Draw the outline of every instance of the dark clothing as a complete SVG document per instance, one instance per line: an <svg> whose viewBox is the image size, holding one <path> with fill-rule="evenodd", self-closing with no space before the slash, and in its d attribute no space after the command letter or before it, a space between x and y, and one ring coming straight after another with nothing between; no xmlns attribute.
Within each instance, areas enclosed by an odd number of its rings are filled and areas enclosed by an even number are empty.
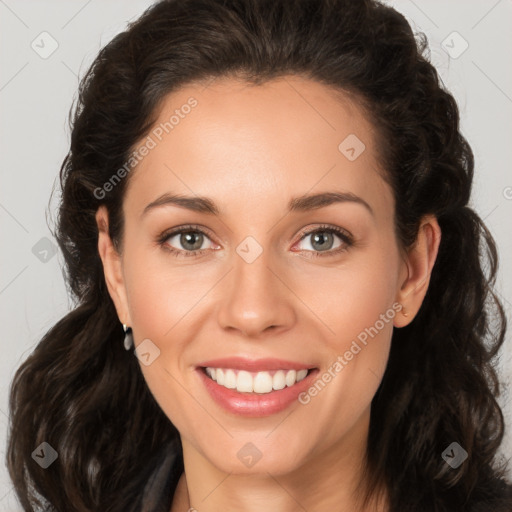
<svg viewBox="0 0 512 512"><path fill-rule="evenodd" d="M155 469L148 480L144 488L140 512L169 512L178 481L183 471L183 462L181 448L179 441L173 441L168 446L160 455L157 460L155 465Z"/></svg>

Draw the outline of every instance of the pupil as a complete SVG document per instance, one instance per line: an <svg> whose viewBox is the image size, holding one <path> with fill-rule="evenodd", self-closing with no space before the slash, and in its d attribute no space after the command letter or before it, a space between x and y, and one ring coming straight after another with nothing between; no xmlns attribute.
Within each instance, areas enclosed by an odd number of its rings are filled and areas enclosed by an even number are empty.
<svg viewBox="0 0 512 512"><path fill-rule="evenodd" d="M323 232L324 234L317 233L314 235L313 242L313 247L315 247L315 243L320 239L320 249L324 248L325 250L326 242L326 236L328 240L328 237L332 238L332 234L331 233Z"/></svg>
<svg viewBox="0 0 512 512"><path fill-rule="evenodd" d="M190 233L185 233L181 235L181 239L180 242L182 243L183 247L187 248L191 250L196 250L200 248L202 244L202 238L201 240L202 235L200 233L196 233L188 232ZM199 244L197 240L196 239L196 243L190 241L194 239L194 237L198 237L199 239ZM192 243L192 247L187 247L188 243Z"/></svg>

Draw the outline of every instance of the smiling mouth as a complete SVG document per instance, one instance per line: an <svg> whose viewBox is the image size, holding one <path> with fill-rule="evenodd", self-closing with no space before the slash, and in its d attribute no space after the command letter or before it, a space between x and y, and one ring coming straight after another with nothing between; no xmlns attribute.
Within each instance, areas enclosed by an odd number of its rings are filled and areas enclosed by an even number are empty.
<svg viewBox="0 0 512 512"><path fill-rule="evenodd" d="M252 372L237 369L225 368L201 367L201 369L206 376L221 386L230 389L243 393L248 393L265 394L291 387L306 378L309 373L315 369L282 369L266 371Z"/></svg>

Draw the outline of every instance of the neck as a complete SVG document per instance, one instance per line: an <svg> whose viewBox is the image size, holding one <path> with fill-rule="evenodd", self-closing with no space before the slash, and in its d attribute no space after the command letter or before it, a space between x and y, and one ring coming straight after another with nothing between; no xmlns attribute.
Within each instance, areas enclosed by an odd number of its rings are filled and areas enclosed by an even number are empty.
<svg viewBox="0 0 512 512"><path fill-rule="evenodd" d="M219 510L236 510L242 512L260 512L264 510L273 510L281 512L295 512L299 510L307 510L313 512L331 512L337 510L356 512L387 512L388 508L385 492L377 499L364 508L356 491L361 482L369 423L369 410L346 436L328 450L314 455L294 471L284 474L273 474L269 472L248 474L225 473L214 466L186 440L182 439L185 472L180 479L175 494L171 512L184 512L189 511L211 512Z"/></svg>

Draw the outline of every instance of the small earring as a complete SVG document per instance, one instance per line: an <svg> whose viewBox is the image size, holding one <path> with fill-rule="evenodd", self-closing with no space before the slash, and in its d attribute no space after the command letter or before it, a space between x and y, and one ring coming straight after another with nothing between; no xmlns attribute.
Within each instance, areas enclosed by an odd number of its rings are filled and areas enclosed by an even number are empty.
<svg viewBox="0 0 512 512"><path fill-rule="evenodd" d="M125 350L129 351L133 346L133 338L132 331L131 327L126 326L128 325L123 324L123 328L125 333L124 342L124 346Z"/></svg>
<svg viewBox="0 0 512 512"><path fill-rule="evenodd" d="M404 311L402 313L404 317L408 317L410 315Z"/></svg>

